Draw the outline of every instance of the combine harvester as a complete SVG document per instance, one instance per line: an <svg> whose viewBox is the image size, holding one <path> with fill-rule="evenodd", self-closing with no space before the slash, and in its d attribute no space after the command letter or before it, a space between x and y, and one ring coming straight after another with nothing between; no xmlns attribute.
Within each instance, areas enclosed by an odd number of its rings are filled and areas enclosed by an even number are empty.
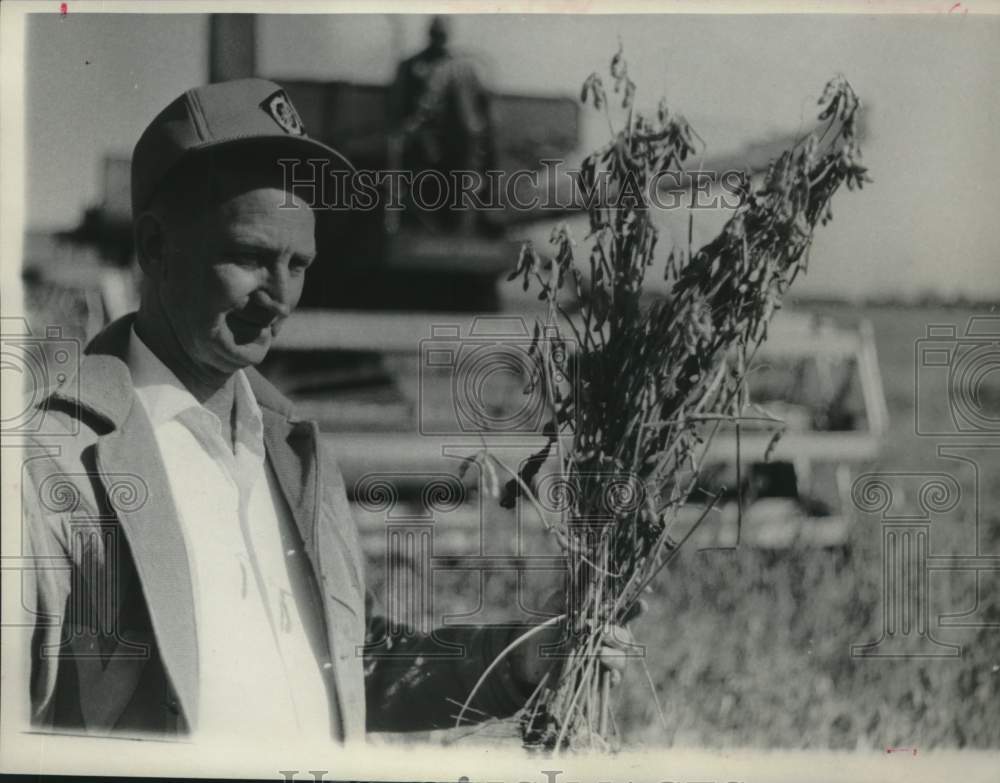
<svg viewBox="0 0 1000 783"><path fill-rule="evenodd" d="M270 366L271 376L295 400L301 415L319 421L326 442L338 458L367 550L374 558L408 540L409 555L397 552L402 559L429 557L441 567L518 568L539 554L547 561L556 553L530 504L522 503L519 512L503 510L492 496L510 476L480 474L477 468L458 478L463 458L486 446L512 469L540 447L543 413L535 396L524 394L531 317L512 315L305 311L297 313L283 331ZM846 547L851 518L850 485L859 468L877 457L888 423L872 329L866 321L852 331L806 314L784 312L777 317L757 358L750 398L767 414L783 422L753 421L717 435L706 457L701 489L681 519L699 517L704 497L722 492L719 503L698 530L694 542L703 549L742 546L777 549L793 546ZM282 372L289 355L311 355L313 369L305 374ZM493 422L496 428L483 436L472 430L475 420ZM337 368L317 372L319 355L336 360Z"/></svg>

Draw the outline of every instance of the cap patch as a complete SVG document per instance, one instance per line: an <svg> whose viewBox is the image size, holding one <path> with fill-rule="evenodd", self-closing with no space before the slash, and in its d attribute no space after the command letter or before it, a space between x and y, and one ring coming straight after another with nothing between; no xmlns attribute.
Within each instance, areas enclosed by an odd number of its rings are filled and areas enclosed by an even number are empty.
<svg viewBox="0 0 1000 783"><path fill-rule="evenodd" d="M292 135L303 136L305 132L301 119L284 90L278 90L263 101L260 105L285 132Z"/></svg>

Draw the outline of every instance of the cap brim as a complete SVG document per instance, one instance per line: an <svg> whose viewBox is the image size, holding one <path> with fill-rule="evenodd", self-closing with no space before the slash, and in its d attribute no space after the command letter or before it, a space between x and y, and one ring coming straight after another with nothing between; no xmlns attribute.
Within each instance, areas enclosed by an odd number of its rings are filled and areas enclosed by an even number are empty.
<svg viewBox="0 0 1000 783"><path fill-rule="evenodd" d="M342 171L352 176L357 170L349 160L336 150L310 137L285 134L257 135L225 139L217 139L191 146L169 164L159 177L158 188L179 166L199 157L212 153L238 150L242 147L273 154L276 169L280 160L295 159L301 161L322 161L326 163L321 170L323 176L328 177ZM146 207L153 194L155 187L132 203L134 212ZM296 171L294 175L296 186L305 185L304 174ZM314 209L321 209L323 204L312 204Z"/></svg>
<svg viewBox="0 0 1000 783"><path fill-rule="evenodd" d="M354 175L356 170L349 160L336 150L308 136L296 136L285 134L274 135L257 135L249 137L224 140L217 140L193 147L186 151L181 160L186 159L190 156L216 152L227 152L244 147L265 151L267 156L273 151L276 169L280 166L279 161L293 159L303 162L310 161L326 163L319 170L320 176L329 177L339 172ZM294 184L299 187L308 183L308 173L293 169ZM311 204L315 210L323 208L323 204Z"/></svg>
<svg viewBox="0 0 1000 783"><path fill-rule="evenodd" d="M286 134L276 134L272 135L258 135L229 139L218 139L191 147L184 154L201 153L209 150L218 151L235 148L240 146L271 147L277 152L287 151L289 156L304 160L329 160L333 165L330 171L344 171L355 172L355 167L338 151L317 140L307 136L298 136Z"/></svg>

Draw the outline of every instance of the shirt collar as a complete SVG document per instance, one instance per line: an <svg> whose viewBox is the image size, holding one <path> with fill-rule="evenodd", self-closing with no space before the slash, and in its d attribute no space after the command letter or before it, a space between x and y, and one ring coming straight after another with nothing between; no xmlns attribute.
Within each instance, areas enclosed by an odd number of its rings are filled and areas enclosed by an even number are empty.
<svg viewBox="0 0 1000 783"><path fill-rule="evenodd" d="M153 352L136 333L133 325L131 329L126 361L132 376L133 386L152 423L154 428L179 417L188 411L195 411L198 417L210 416L217 431L221 433L221 423L216 415L202 406L177 377ZM249 436L252 443L260 442L263 432L262 414L245 373L240 370L236 372L235 402L237 414L237 431L240 436Z"/></svg>

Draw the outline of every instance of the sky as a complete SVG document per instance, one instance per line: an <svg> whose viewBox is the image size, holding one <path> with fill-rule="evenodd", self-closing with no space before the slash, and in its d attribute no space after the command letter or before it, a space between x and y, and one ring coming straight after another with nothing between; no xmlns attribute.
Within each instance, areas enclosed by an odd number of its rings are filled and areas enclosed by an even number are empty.
<svg viewBox="0 0 1000 783"><path fill-rule="evenodd" d="M862 149L874 183L859 193L841 193L834 199L834 222L818 231L807 278L796 285L803 294L855 297L898 294L908 298L928 292L1000 299L1000 239L995 214L1000 204L1000 17L943 14L914 16L614 16L490 15L457 17L452 28L455 45L479 57L491 87L508 92L576 95L584 76L602 70L621 41L642 103L654 106L660 95L685 115L707 143L709 155L727 152L749 142L809 126L824 82L837 73L846 75L866 104L868 133ZM63 228L78 224L84 208L100 199L100 159L107 153L127 154L149 120L179 93L207 80L208 17L198 15L69 14L39 14L27 24L26 102L27 222L31 228ZM268 15L258 20L258 73L269 78L343 79L383 84L391 78L398 58L422 47L427 18L380 15ZM604 142L603 120L584 111L583 147Z"/></svg>

